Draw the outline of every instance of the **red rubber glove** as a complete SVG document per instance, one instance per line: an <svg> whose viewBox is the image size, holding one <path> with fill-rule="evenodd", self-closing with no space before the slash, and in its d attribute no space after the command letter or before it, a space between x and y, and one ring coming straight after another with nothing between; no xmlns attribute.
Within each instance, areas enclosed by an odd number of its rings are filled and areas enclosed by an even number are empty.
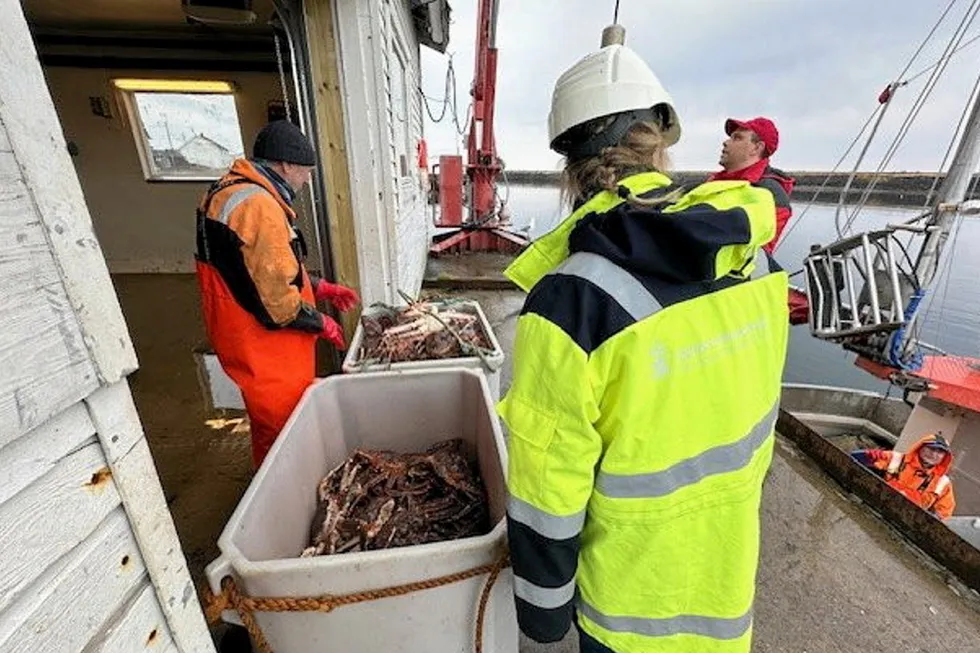
<svg viewBox="0 0 980 653"><path fill-rule="evenodd" d="M342 328L334 319L322 313L323 328L317 337L330 341L339 350L346 350L346 345Z"/></svg>
<svg viewBox="0 0 980 653"><path fill-rule="evenodd" d="M339 310L343 312L347 311L360 301L358 294L352 289L342 285L330 283L322 279L320 279L314 289L315 298L319 301L328 301L332 304Z"/></svg>

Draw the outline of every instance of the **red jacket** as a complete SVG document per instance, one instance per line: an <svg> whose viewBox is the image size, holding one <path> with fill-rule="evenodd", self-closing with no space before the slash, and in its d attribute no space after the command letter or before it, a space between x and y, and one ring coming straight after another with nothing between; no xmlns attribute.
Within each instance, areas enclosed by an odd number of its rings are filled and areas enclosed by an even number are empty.
<svg viewBox="0 0 980 653"><path fill-rule="evenodd" d="M772 252L792 214L790 202L790 195L795 184L795 180L782 171L771 167L767 157L750 166L736 171L721 171L714 173L708 181L721 180L745 180L756 186L764 188L771 191L774 197L776 206L776 236L763 247L768 253Z"/></svg>

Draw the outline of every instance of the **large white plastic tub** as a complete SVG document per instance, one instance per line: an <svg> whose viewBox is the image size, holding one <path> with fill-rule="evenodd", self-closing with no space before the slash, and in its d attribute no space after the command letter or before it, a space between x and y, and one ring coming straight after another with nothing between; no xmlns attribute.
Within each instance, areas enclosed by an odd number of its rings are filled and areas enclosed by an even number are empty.
<svg viewBox="0 0 980 653"><path fill-rule="evenodd" d="M386 370L416 370L458 367L481 370L487 377L491 395L494 402L500 400L500 370L504 365L505 355L491 326L478 302L471 300L452 301L452 310L476 314L482 328L489 338L493 351L486 356L486 363L478 356L420 361L412 361L392 363L365 364L359 357L364 338L364 327L359 323L356 329L342 366L343 373L372 372ZM378 309L366 309L363 314L370 315Z"/></svg>
<svg viewBox="0 0 980 653"><path fill-rule="evenodd" d="M505 549L506 449L485 376L474 370L450 368L332 376L317 382L305 393L217 541L221 554L206 570L212 591L218 593L223 577L231 575L242 592L254 597L305 597L366 591L426 580L494 563ZM418 452L441 440L463 437L476 460L488 494L492 528L488 535L409 547L306 558L297 557L305 546L316 503L315 492L320 479L358 446ZM330 613L256 613L257 622L275 653L343 652L464 653L472 652L478 603L486 575L435 589L338 608ZM484 624L484 650L488 653L517 653L518 633L513 598L513 575L509 568L499 575L489 601ZM238 623L235 613L225 612L225 620Z"/></svg>

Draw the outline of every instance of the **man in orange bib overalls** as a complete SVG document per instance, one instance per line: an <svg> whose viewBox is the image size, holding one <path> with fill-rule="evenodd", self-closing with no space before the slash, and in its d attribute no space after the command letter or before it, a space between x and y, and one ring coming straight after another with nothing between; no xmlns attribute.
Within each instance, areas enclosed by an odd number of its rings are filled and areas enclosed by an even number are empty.
<svg viewBox="0 0 980 653"><path fill-rule="evenodd" d="M236 159L228 173L208 189L198 208L196 266L207 336L224 370L240 388L250 420L253 461L259 467L300 398L315 377L315 343L318 338L327 339L340 349L345 349L343 331L335 320L317 310L316 301L328 301L341 311L349 310L360 300L353 290L309 275L304 266L306 246L291 205L298 191L308 182L317 159L309 139L293 124L283 119L266 125L255 140L252 159Z"/></svg>

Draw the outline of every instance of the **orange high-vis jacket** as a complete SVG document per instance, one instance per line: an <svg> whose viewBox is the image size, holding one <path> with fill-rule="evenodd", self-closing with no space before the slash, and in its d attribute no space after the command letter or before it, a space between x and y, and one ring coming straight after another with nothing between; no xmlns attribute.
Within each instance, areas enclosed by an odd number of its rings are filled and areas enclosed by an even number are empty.
<svg viewBox="0 0 980 653"><path fill-rule="evenodd" d="M867 452L870 456L872 466L885 472L885 479L888 484L925 510L935 513L940 519L946 519L951 516L955 508L955 499L951 480L947 474L953 463L952 454L947 452L941 462L930 469L924 467L919 457L919 452L923 446L937 439L935 435L931 434L920 439L908 452L876 450Z"/></svg>

